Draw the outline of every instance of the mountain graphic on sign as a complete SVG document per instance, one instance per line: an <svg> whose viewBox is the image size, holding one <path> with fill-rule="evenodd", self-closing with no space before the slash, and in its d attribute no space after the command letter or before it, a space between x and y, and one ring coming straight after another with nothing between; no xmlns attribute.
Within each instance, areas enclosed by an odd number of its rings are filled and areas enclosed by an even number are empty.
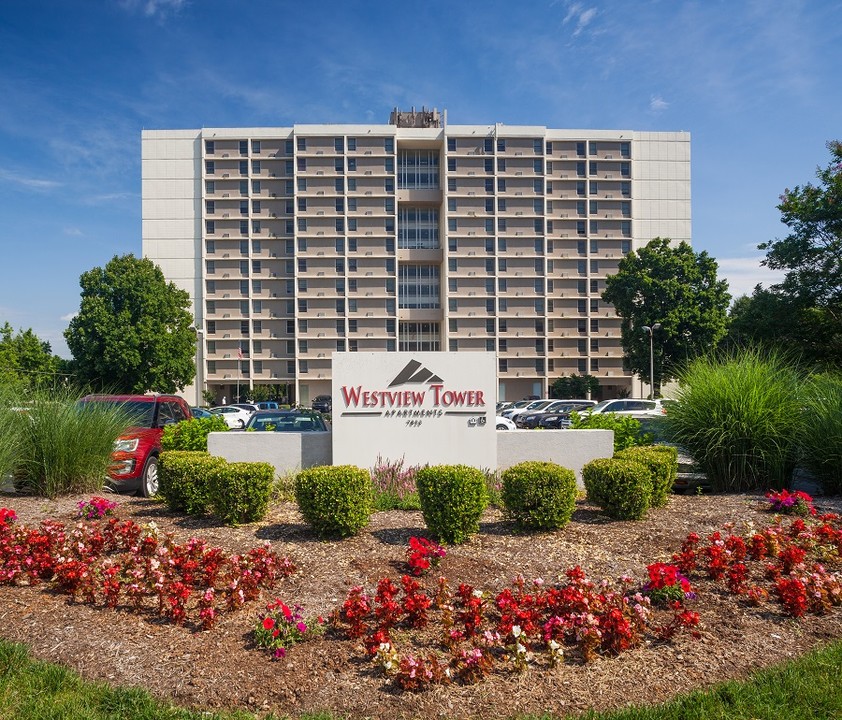
<svg viewBox="0 0 842 720"><path fill-rule="evenodd" d="M403 384L443 383L442 379L431 371L422 367L421 363L412 359L392 381L388 387L392 387Z"/></svg>

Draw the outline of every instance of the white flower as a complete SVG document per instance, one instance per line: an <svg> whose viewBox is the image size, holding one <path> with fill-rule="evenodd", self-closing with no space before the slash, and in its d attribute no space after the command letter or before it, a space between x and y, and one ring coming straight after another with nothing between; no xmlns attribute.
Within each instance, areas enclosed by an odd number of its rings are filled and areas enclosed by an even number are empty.
<svg viewBox="0 0 842 720"><path fill-rule="evenodd" d="M518 638L522 634L522 630L520 626L515 624L512 628L512 634L514 638Z"/></svg>

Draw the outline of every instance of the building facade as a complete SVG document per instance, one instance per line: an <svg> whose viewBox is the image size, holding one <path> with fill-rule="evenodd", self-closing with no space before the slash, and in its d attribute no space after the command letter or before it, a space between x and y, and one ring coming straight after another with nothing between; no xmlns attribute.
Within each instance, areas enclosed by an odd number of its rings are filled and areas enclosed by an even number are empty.
<svg viewBox="0 0 842 720"><path fill-rule="evenodd" d="M690 242L690 137L684 132L561 130L535 126L449 125L434 111L393 112L389 125L298 125L288 128L215 128L142 132L143 255L159 265L167 278L190 293L198 330L196 386L184 394L193 401L207 388L218 400L249 396L254 385L272 385L276 395L305 404L331 389L331 356L336 351L495 351L498 357L498 400L545 395L555 377L588 373L598 378L602 397L647 392L624 368L619 319L600 296L622 257L657 236Z"/></svg>

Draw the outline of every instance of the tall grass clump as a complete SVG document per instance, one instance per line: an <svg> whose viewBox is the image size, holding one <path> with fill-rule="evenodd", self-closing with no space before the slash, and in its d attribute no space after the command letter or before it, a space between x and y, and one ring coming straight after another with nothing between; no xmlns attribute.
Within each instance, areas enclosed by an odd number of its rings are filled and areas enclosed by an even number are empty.
<svg viewBox="0 0 842 720"><path fill-rule="evenodd" d="M801 452L800 460L822 484L825 492L829 494L842 494L842 375L821 374L812 377L805 385L804 404L805 410L802 436L800 440Z"/></svg>
<svg viewBox="0 0 842 720"><path fill-rule="evenodd" d="M371 470L371 479L375 490L374 507L377 511L396 510L421 510L415 479L420 466L406 466L404 457L399 460L389 460L378 455L374 466Z"/></svg>
<svg viewBox="0 0 842 720"><path fill-rule="evenodd" d="M795 463L797 444L803 421L802 403L799 398L800 378L794 367L779 355L749 348L736 351L732 354L703 356L691 361L679 374L679 388L666 416L666 430L670 439L687 450L707 476L713 490L737 492L787 486Z"/></svg>
<svg viewBox="0 0 842 720"><path fill-rule="evenodd" d="M22 447L22 412L20 406L20 401L13 389L6 385L0 385L0 486L4 478L14 473L19 464Z"/></svg>
<svg viewBox="0 0 842 720"><path fill-rule="evenodd" d="M52 498L64 494L98 491L102 489L111 461L111 455L115 440L130 425L130 418L121 408L105 403L78 404L79 396L70 390L34 390L23 408L19 420L22 435L20 460L16 473L17 486L28 492Z"/></svg>

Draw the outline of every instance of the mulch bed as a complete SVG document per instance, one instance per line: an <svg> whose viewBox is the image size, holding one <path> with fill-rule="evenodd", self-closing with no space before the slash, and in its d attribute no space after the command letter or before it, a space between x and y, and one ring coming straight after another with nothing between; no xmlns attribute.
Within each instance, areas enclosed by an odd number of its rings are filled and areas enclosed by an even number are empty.
<svg viewBox="0 0 842 720"><path fill-rule="evenodd" d="M325 638L294 646L283 661L274 661L252 645L250 630L269 596L223 618L212 631L197 631L130 613L77 603L41 587L0 587L0 636L29 645L35 657L67 665L88 678L123 685L140 685L164 700L201 709L237 708L291 715L324 711L355 718L503 717L519 713L563 713L655 703L801 655L811 648L842 637L842 612L791 620L773 600L755 609L741 603L720 584L698 580L698 600L690 606L702 615L701 640L682 634L671 644L644 645L612 658L599 658L587 664L570 661L553 670L537 669L521 674L500 670L479 684L439 686L421 693L399 693L365 658L360 642ZM667 507L651 510L645 521L611 522L595 507L581 500L569 525L559 532L519 536L496 508L484 514L480 533L464 545L450 548L441 566L423 581L432 589L437 575L446 576L453 589L462 581L496 594L518 574L550 582L578 563L593 581L629 574L644 580L648 563L669 560L689 532L706 535L731 523L738 534L773 522L760 495L672 496ZM161 502L120 496L117 515L142 523L152 521L181 541L195 536L236 553L268 540L276 552L289 557L299 570L278 585L272 596L303 605L308 615L326 614L341 605L350 587L361 584L372 593L379 578L389 575L396 580L406 569L404 558L409 536L426 534L420 512L377 512L363 534L340 542L320 542L303 522L294 504L276 504L263 522L229 529L208 518L191 518L170 514ZM0 494L0 505L16 510L19 522L34 526L48 517L70 523L76 519L76 504L89 495L51 500ZM818 499L819 512L842 512L842 499Z"/></svg>

